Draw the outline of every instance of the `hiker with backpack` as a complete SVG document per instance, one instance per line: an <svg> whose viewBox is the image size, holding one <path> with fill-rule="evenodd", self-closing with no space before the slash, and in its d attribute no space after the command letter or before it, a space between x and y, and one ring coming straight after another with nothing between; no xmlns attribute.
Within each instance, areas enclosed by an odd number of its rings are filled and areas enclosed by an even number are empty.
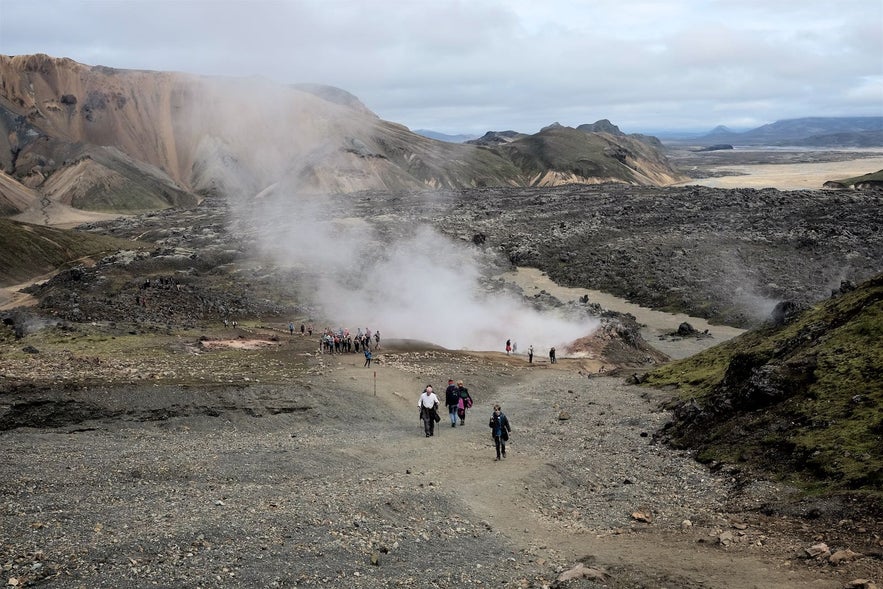
<svg viewBox="0 0 883 589"><path fill-rule="evenodd" d="M457 384L457 393L458 397L457 414L460 420L459 424L461 426L465 425L465 419L467 410L472 407L473 401L469 393L462 380L459 380Z"/></svg>
<svg viewBox="0 0 883 589"><path fill-rule="evenodd" d="M446 405L449 411L449 415L451 423L451 427L456 427L458 416L458 407L460 398L457 386L454 383L453 379L448 379L448 385L445 392L446 401Z"/></svg>
<svg viewBox="0 0 883 589"><path fill-rule="evenodd" d="M506 458L506 447L505 443L509 438L509 433L511 429L508 419L503 413L499 404L495 404L493 413L489 421L489 426L492 430L492 436L494 441L496 452L496 456L495 461L499 461Z"/></svg>

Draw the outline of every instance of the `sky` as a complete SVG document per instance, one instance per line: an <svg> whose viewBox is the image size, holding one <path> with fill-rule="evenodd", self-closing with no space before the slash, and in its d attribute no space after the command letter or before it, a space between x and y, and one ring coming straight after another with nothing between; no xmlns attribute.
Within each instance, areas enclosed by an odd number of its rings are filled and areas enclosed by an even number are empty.
<svg viewBox="0 0 883 589"><path fill-rule="evenodd" d="M178 71L204 75L262 76L281 83L322 83L348 90L384 120L449 134L482 134L489 130L533 133L554 122L573 127L607 118L626 132L707 131L722 124L739 131L783 119L811 116L883 116L883 0L588 0L370 0L93 0L0 0L0 53L8 55L42 53L115 68Z"/></svg>

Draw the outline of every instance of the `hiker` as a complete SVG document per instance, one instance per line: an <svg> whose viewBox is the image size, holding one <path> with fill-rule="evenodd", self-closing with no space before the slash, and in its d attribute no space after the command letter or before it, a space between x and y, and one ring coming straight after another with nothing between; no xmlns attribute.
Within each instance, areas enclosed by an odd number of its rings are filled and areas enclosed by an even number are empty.
<svg viewBox="0 0 883 589"><path fill-rule="evenodd" d="M509 339L507 339L505 347L507 355L509 355L511 351L511 340Z"/></svg>
<svg viewBox="0 0 883 589"><path fill-rule="evenodd" d="M517 354L517 342L514 342L513 340L512 347L512 352L513 354Z"/></svg>
<svg viewBox="0 0 883 589"><path fill-rule="evenodd" d="M458 417L457 412L460 396L459 398L458 389L453 380L449 378L448 385L445 392L446 402L449 411L449 415L451 422L451 427L456 427Z"/></svg>
<svg viewBox="0 0 883 589"><path fill-rule="evenodd" d="M374 335L376 346L375 344L375 349L379 349L380 345L380 338L381 340L380 332L381 331L377 330Z"/></svg>
<svg viewBox="0 0 883 589"><path fill-rule="evenodd" d="M460 419L460 426L465 425L465 419L467 410L472 407L473 401L462 379L457 382L458 405L457 414Z"/></svg>
<svg viewBox="0 0 883 589"><path fill-rule="evenodd" d="M505 442L509 440L510 425L507 417L502 412L500 404L495 404L492 416L489 421L489 426L492 430L492 436L494 441L496 452L496 456L495 461L499 461L506 456L506 449Z"/></svg>
<svg viewBox="0 0 883 589"><path fill-rule="evenodd" d="M305 326L302 322L300 325L300 332L301 336L304 336L305 332Z"/></svg>
<svg viewBox="0 0 883 589"><path fill-rule="evenodd" d="M289 322L288 328L289 326L290 335L293 336L294 330L294 326L293 322Z"/></svg>
<svg viewBox="0 0 883 589"><path fill-rule="evenodd" d="M440 420L437 411L439 403L437 396L435 394L431 385L427 385L418 401L418 405L420 412L420 418L423 422L424 426L425 436L430 437L434 435L434 427L436 422Z"/></svg>
<svg viewBox="0 0 883 589"><path fill-rule="evenodd" d="M370 349L366 347L364 351L365 358L365 362L364 366L369 368L372 360L372 353Z"/></svg>
<svg viewBox="0 0 883 589"><path fill-rule="evenodd" d="M534 350L532 345L530 345L528 349L528 355L529 363L532 363Z"/></svg>
<svg viewBox="0 0 883 589"><path fill-rule="evenodd" d="M550 363L555 365L556 361L556 352L555 347L551 347L549 353Z"/></svg>

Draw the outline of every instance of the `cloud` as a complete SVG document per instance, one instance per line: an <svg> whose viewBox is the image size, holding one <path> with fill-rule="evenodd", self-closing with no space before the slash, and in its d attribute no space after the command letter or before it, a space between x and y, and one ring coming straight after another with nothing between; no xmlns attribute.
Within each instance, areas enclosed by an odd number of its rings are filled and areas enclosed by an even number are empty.
<svg viewBox="0 0 883 589"><path fill-rule="evenodd" d="M0 51L9 54L42 52L113 67L174 70L213 75L261 75L284 83L315 82L336 85L353 93L383 118L414 127L454 133L506 129L533 131L555 120L572 126L608 117L626 130L672 127L709 128L719 123L752 120L762 123L789 117L830 114L880 115L883 101L866 82L883 75L883 5L877 0L845 0L833 6L820 0L780 1L671 0L660 2L597 0L589 3L488 0L484 2L437 0L421 2L339 0L158 2L145 0L112 1L50 0L41 3L39 14L29 0L4 0L0 7ZM870 96L854 89L867 86Z"/></svg>

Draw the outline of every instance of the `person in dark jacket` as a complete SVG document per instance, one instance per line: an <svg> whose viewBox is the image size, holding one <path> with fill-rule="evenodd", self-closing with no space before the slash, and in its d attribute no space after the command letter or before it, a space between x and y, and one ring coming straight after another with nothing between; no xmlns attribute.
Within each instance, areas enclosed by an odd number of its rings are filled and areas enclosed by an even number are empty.
<svg viewBox="0 0 883 589"><path fill-rule="evenodd" d="M496 450L496 456L495 461L498 461L506 457L506 447L505 443L509 438L509 433L511 429L508 419L503 413L499 404L495 404L493 413L489 421L489 427L491 428Z"/></svg>
<svg viewBox="0 0 883 589"><path fill-rule="evenodd" d="M446 405L448 409L451 423L451 427L456 427L458 417L457 412L460 398L458 393L458 389L453 380L449 379L445 393Z"/></svg>
<svg viewBox="0 0 883 589"><path fill-rule="evenodd" d="M458 408L457 413L460 419L460 426L465 425L465 419L467 410L471 408L473 404L473 401L469 393L462 380L459 380L457 384L458 396Z"/></svg>

